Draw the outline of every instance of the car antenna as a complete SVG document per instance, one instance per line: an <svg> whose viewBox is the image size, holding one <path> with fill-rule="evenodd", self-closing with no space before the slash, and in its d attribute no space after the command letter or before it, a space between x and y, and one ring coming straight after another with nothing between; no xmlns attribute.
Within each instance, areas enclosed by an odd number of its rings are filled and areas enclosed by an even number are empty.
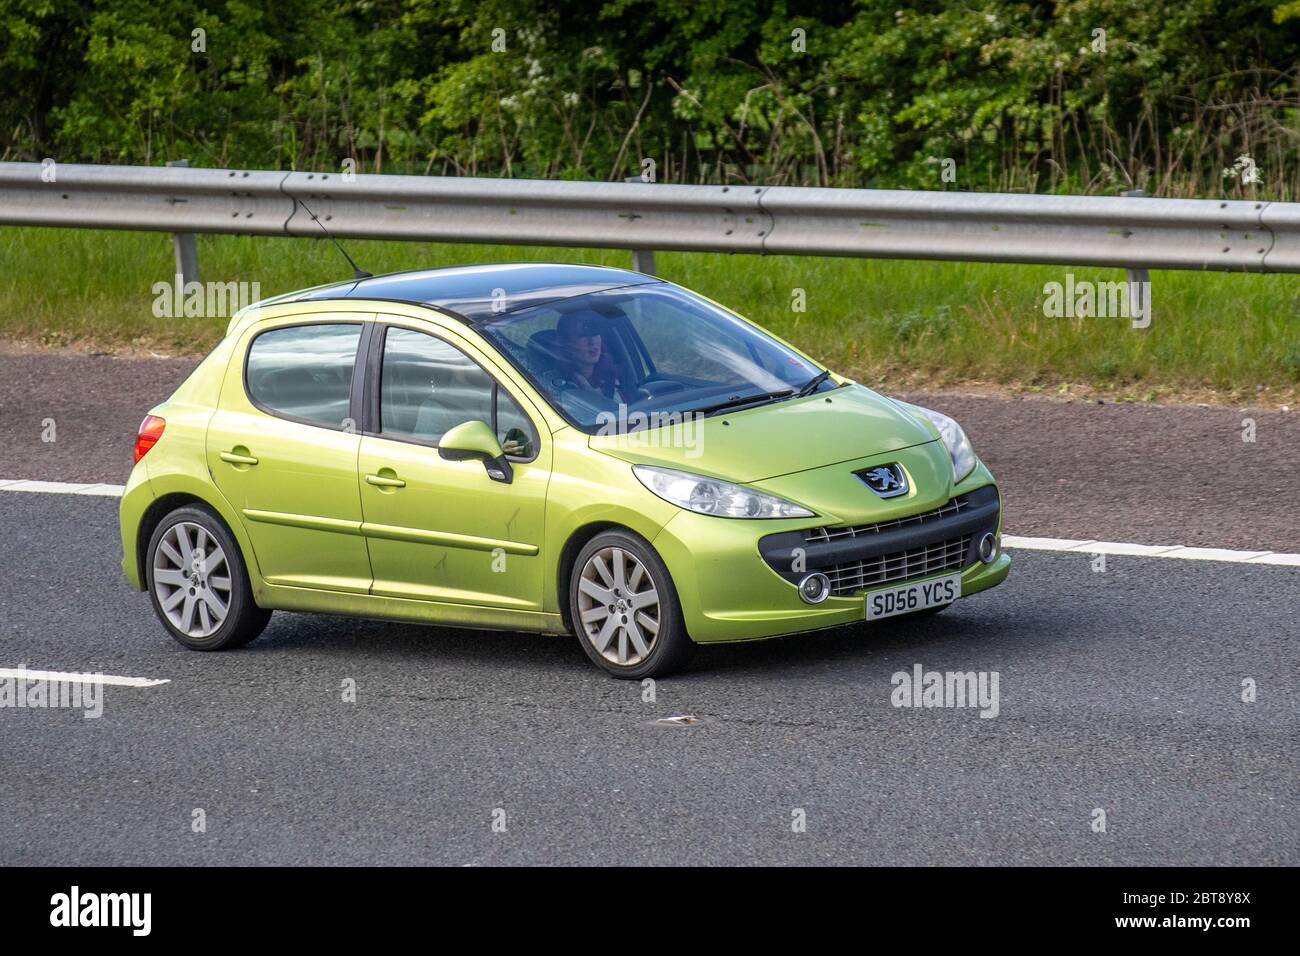
<svg viewBox="0 0 1300 956"><path fill-rule="evenodd" d="M344 248L328 230L318 216L298 197L293 197L295 202L302 206L303 208L331 242L335 245L354 271L354 278L358 280L373 277L373 274L360 269Z"/></svg>

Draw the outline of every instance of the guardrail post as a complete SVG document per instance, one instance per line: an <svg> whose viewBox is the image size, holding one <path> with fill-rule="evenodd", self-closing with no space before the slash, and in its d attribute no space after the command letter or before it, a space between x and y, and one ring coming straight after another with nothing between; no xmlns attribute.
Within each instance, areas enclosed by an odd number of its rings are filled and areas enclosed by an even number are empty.
<svg viewBox="0 0 1300 956"><path fill-rule="evenodd" d="M656 274L655 255L653 250L638 250L632 250L632 265L633 271L652 276ZM624 183L640 183L645 181L639 176L625 178Z"/></svg>
<svg viewBox="0 0 1300 956"><path fill-rule="evenodd" d="M190 282L200 282L199 273L196 238L193 234L185 233L173 234L175 265L175 274L180 277L182 288L179 294L183 294L184 286ZM189 163L187 159L166 162L168 167L188 167Z"/></svg>
<svg viewBox="0 0 1300 956"><path fill-rule="evenodd" d="M1127 269L1126 274L1129 287L1129 303L1135 328L1145 328L1150 322L1148 294L1150 286L1149 269ZM1146 196L1144 189L1137 189L1122 192L1122 196L1128 198L1138 198Z"/></svg>
<svg viewBox="0 0 1300 956"><path fill-rule="evenodd" d="M651 250L633 250L632 254L633 262L633 270L637 272L652 276L656 274L655 269L655 253Z"/></svg>

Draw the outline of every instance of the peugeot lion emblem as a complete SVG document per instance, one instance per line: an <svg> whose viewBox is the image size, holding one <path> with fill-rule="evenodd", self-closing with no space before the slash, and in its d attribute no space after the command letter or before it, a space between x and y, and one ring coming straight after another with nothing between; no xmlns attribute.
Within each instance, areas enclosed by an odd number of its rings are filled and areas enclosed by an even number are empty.
<svg viewBox="0 0 1300 956"><path fill-rule="evenodd" d="M904 494L909 490L906 476L899 464L893 463L862 470L855 473L872 491L882 498L888 498Z"/></svg>

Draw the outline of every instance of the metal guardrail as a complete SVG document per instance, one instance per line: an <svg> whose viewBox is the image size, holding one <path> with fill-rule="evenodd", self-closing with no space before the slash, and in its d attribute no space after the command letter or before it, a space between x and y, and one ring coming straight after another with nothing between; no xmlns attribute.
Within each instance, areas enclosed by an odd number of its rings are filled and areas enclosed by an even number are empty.
<svg viewBox="0 0 1300 956"><path fill-rule="evenodd" d="M320 237L316 214L334 237L767 254L948 260L1252 272L1300 272L1300 203L816 188L547 181L153 167L0 163L0 224L38 226Z"/></svg>

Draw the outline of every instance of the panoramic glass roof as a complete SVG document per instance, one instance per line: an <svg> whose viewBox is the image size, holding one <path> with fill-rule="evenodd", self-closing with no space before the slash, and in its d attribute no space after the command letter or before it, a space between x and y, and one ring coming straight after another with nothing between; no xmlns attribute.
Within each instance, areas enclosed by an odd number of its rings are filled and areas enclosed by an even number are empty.
<svg viewBox="0 0 1300 956"><path fill-rule="evenodd" d="M355 280L308 291L294 301L347 298L370 298L419 303L450 311L475 321L580 295L628 286L659 282L655 277L622 269L577 265L527 263L482 265L397 273Z"/></svg>

